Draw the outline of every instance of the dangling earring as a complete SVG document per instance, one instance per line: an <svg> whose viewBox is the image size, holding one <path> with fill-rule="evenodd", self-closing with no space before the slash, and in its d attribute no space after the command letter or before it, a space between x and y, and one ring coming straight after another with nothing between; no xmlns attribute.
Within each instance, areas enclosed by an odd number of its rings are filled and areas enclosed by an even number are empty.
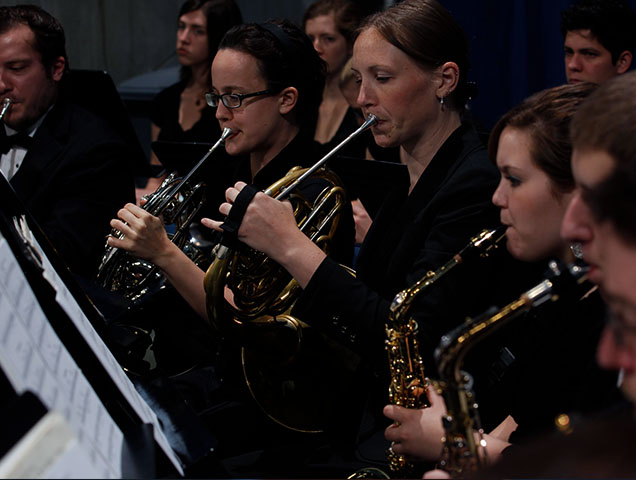
<svg viewBox="0 0 636 480"><path fill-rule="evenodd" d="M441 97L438 99L440 104L441 105L443 106L444 104L444 97Z"/></svg>

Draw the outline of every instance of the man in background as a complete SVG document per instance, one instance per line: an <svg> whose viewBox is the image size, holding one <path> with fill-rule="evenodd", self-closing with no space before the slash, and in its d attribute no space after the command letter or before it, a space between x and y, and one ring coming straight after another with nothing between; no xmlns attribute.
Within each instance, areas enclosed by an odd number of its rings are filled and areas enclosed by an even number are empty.
<svg viewBox="0 0 636 480"><path fill-rule="evenodd" d="M636 39L636 14L624 0L578 0L562 12L561 31L564 37L565 67L567 82L572 83L587 81L600 84L613 77L627 72L631 66Z"/></svg>

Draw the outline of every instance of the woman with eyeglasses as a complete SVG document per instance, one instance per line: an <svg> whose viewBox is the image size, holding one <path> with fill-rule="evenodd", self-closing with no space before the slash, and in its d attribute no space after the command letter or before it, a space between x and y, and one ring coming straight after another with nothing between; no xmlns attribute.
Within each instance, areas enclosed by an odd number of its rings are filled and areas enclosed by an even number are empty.
<svg viewBox="0 0 636 480"><path fill-rule="evenodd" d="M309 40L301 30L286 20L274 23L240 25L233 28L222 39L211 67L212 90L205 95L208 105L216 109L216 116L221 128L231 128L232 134L225 140L225 148L228 154L239 157L233 177L235 181L242 180L263 190L282 177L294 166L310 166L319 158L320 145L313 140L313 129L324 84L325 68ZM127 204L111 222L111 226L125 234L123 239L109 237L108 244L123 249L158 266L181 295L202 318L207 318L203 285L204 271L194 264L167 236L161 220L135 205ZM353 220L343 222L334 253L338 261L349 264L353 253ZM212 211L205 214L219 219L219 213ZM352 218L351 214L342 216Z"/></svg>

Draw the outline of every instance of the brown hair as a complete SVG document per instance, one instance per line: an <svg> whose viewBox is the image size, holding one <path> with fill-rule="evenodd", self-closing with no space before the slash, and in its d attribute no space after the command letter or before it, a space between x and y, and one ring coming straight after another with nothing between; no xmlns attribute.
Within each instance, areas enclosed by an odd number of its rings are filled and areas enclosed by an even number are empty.
<svg viewBox="0 0 636 480"><path fill-rule="evenodd" d="M372 28L378 31L387 41L407 54L426 71L431 71L450 61L456 63L459 68L459 81L456 89L448 98L455 109L461 111L469 97L473 94L467 81L467 75L469 68L469 46L465 32L448 11L436 0L404 0L385 11L374 14L364 20L359 32Z"/></svg>
<svg viewBox="0 0 636 480"><path fill-rule="evenodd" d="M571 192L575 185L571 168L571 158L572 147L569 134L570 123L575 113L581 104L597 86L591 83L581 83L573 85L564 85L541 91L529 97L504 115L497 123L491 133L489 141L489 152L491 159L495 161L500 137L503 130L507 127L523 130L529 134L531 141L531 149L530 153L533 163L547 175L555 189L555 193Z"/></svg>
<svg viewBox="0 0 636 480"><path fill-rule="evenodd" d="M65 61L65 68L64 72L65 76L69 70L69 63L65 47L65 32L60 22L54 17L40 7L33 5L18 5L7 7L0 7L0 33L4 33L11 29L21 25L27 25L34 34L34 43L33 48L40 54L41 62L45 69L47 76L50 76L55 60L59 57L63 57Z"/></svg>
<svg viewBox="0 0 636 480"><path fill-rule="evenodd" d="M305 30L306 22L319 16L333 14L336 26L338 30L345 38L349 46L353 45L354 35L360 23L361 17L358 6L352 0L317 0L308 7L305 12L303 17L302 24L303 30Z"/></svg>

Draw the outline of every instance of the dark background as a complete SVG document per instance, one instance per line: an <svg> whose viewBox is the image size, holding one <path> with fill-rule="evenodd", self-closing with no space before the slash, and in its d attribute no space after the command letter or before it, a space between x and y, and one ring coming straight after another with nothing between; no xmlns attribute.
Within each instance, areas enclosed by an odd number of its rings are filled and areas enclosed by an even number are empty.
<svg viewBox="0 0 636 480"><path fill-rule="evenodd" d="M562 50L563 39L559 30L560 12L570 4L570 0L441 0L465 29L470 37L472 65L468 77L477 83L480 93L472 103L473 114L487 127L491 127L500 115L530 94L542 89L557 85L565 81ZM73 68L108 70L117 86L132 78L176 63L174 52L176 19L182 0L31 0L59 18L67 31L68 52ZM304 10L311 0L237 0L247 22L259 22L275 17L286 17L299 22ZM382 8L387 0L358 0L363 9L369 12ZM9 5L17 3L0 0L0 5ZM636 0L630 0L631 7L636 8Z"/></svg>

